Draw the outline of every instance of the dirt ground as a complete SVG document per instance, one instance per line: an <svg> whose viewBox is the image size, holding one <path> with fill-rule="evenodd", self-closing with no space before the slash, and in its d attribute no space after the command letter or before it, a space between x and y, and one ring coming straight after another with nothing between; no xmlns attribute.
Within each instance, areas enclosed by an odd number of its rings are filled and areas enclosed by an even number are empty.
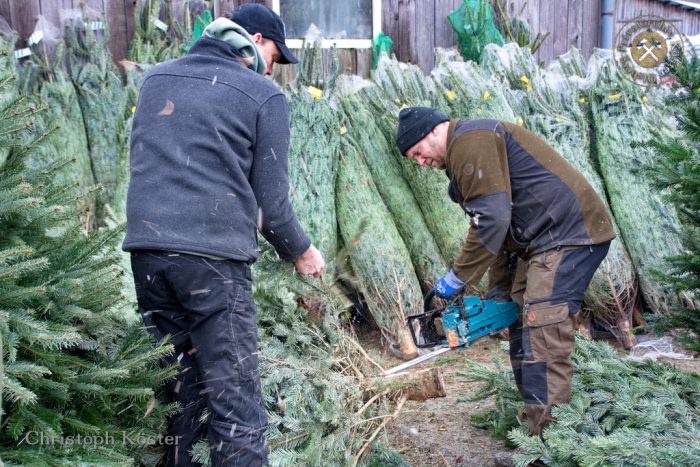
<svg viewBox="0 0 700 467"><path fill-rule="evenodd" d="M490 337L481 340L469 349L452 351L431 361L420 364L416 369L438 366L441 370L447 397L431 399L423 402L407 401L397 419L387 425L386 436L388 446L400 453L405 461L414 467L433 466L494 466L493 457L496 452L506 450L504 443L491 437L487 431L472 426L469 421L470 412L484 409L490 402L484 401L472 403L457 401L461 398L473 395L477 388L476 383L468 383L456 373L466 371L466 363L467 359L492 366L493 351L500 352L506 358L506 354L501 352L498 338ZM388 354L384 354L382 364L386 369L404 362Z"/></svg>
<svg viewBox="0 0 700 467"><path fill-rule="evenodd" d="M494 454L500 451L508 451L504 443L491 437L487 431L471 426L469 419L470 413L484 409L492 401L468 402L459 402L459 399L475 394L478 383L465 382L457 373L466 371L465 361L469 360L493 366L493 352L499 352L507 362L507 355L501 351L498 336L479 340L472 348L452 351L432 361L420 364L416 369L440 366L447 395L443 398L431 399L423 402L407 401L397 419L387 425L386 436L388 447L398 451L406 462L415 467L452 466L494 466ZM685 370L700 373L700 360L696 354L694 360L664 360ZM386 369L403 362L399 359L385 353L381 363ZM619 347L621 354L627 353Z"/></svg>

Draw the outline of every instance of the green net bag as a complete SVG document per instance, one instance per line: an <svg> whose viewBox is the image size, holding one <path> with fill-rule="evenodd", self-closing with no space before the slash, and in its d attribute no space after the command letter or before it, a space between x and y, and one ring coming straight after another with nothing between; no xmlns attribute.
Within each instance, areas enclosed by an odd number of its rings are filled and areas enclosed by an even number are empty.
<svg viewBox="0 0 700 467"><path fill-rule="evenodd" d="M385 55L390 56L391 52L391 48L393 41L390 37L382 32L380 32L376 39L374 39L372 43L373 55L373 65L372 70L376 69L377 65L382 54L387 54Z"/></svg>
<svg viewBox="0 0 700 467"><path fill-rule="evenodd" d="M448 19L458 37L460 49L465 59L479 62L484 48L488 44L494 43L500 45L504 45L504 40L495 24L492 8L488 1L484 0L464 0L459 8L448 15Z"/></svg>

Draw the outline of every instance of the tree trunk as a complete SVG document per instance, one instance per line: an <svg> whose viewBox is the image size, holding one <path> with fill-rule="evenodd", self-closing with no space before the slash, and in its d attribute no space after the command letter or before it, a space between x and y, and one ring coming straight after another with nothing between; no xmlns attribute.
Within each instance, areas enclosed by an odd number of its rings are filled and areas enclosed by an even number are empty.
<svg viewBox="0 0 700 467"><path fill-rule="evenodd" d="M405 360L410 360L418 356L417 348L409 331L405 328L398 331L398 341L399 349Z"/></svg>

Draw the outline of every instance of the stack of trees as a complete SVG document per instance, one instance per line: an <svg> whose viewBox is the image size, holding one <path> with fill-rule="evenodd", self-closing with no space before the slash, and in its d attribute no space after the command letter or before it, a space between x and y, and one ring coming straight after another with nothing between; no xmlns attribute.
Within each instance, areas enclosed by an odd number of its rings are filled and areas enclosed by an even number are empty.
<svg viewBox="0 0 700 467"><path fill-rule="evenodd" d="M347 305L339 284L358 293L381 333L381 344L408 359L417 353L405 326L405 317L421 311L422 298L459 252L470 228L465 214L447 197L447 181L441 172L414 164L397 152L394 141L398 112L405 106L425 105L439 108L455 118L493 118L519 123L543 137L577 168L608 203L620 234L586 296L586 309L625 340L631 309L640 293L651 310L686 320L671 323L698 330L697 315L673 311L680 307L698 309L692 293L697 291L697 75L688 64L678 80L690 89L686 101L667 103L662 91L645 93L616 74L610 61L596 55L588 64L574 50L547 70L537 66L527 48L487 46L481 65L459 59L453 52L439 51L436 69L427 77L418 67L383 56L371 81L339 76L333 50L304 49L299 78L287 89L292 117L290 156L291 200L303 225L330 265L324 279L300 278L261 241L262 255L254 269L260 328L262 384L271 425L268 433L273 465L369 462L368 453L389 457L377 444L380 431L408 394L374 375L381 372L370 351L363 349L344 327ZM162 2L144 0L136 10L137 34L125 67L128 85L124 85L104 43L106 32L86 27L96 18L88 14L72 19L64 33L71 74L61 68L62 43L58 39L52 49L39 47L18 66L11 53L15 37L0 34L0 44L4 49L0 124L5 125L0 156L4 194L0 217L5 233L0 258L7 279L0 287L0 302L7 318L2 331L5 380L0 446L7 450L29 431L73 434L122 429L122 409L131 428L153 436L172 409L158 404L154 389L172 370L156 370L157 359L168 349L166 342L155 346L127 321L134 321L132 283L120 278L129 265L116 253L123 221L131 117L144 71L159 61L182 55L207 16L162 30L151 20L170 21ZM12 462L55 458L87 461L147 459L148 446L121 445L91 458L77 447L38 451L11 448L0 456ZM673 143L643 146L653 128L662 138L677 134L668 116L684 114L681 126L688 138ZM655 177L637 168L653 161L658 150L669 158ZM673 207L651 190L651 186L671 187ZM43 104L23 107L20 92ZM95 182L104 188L93 198ZM156 372L156 378L144 379L147 371ZM206 460L204 443L197 451ZM672 283L661 283L659 273Z"/></svg>

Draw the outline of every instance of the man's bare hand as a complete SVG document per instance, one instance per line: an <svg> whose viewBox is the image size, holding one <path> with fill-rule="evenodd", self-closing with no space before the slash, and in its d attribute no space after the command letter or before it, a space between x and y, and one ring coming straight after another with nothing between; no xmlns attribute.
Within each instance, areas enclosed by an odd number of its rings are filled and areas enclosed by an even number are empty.
<svg viewBox="0 0 700 467"><path fill-rule="evenodd" d="M303 275L313 275L313 277L320 278L325 267L325 263L320 252L312 245L303 254L295 259L294 264L297 271Z"/></svg>

